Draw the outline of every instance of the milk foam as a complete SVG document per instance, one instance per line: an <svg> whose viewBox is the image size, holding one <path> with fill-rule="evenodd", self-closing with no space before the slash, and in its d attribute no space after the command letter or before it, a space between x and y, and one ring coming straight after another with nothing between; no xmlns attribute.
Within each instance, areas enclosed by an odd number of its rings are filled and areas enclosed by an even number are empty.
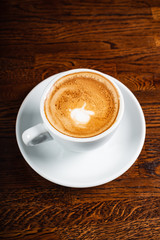
<svg viewBox="0 0 160 240"><path fill-rule="evenodd" d="M86 127L85 126L90 120L90 115L94 115L95 113L92 111L87 110L85 109L86 105L86 103L84 103L84 104L81 108L77 108L73 109L74 110L69 109L71 117L76 124L82 127Z"/></svg>
<svg viewBox="0 0 160 240"><path fill-rule="evenodd" d="M80 72L76 73L70 74L61 78L53 85L48 94L45 101L44 108L45 113L46 117L50 123L55 129L64 134L73 137L85 138L94 136L99 134L111 127L116 120L118 114L119 108L119 95L116 89L112 83L104 77L96 73L88 72Z"/></svg>

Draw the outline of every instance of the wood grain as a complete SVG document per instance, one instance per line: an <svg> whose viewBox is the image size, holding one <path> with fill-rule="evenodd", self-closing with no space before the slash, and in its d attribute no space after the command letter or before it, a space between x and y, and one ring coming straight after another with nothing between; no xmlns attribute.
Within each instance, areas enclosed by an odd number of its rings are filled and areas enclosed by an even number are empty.
<svg viewBox="0 0 160 240"><path fill-rule="evenodd" d="M156 0L145 0L141 1L135 0L98 0L75 1L69 0L1 0L0 5L0 105L0 157L0 239L11 240L52 240L129 240L160 240L160 235L160 91L160 2ZM23 100L33 87L49 76L62 71L81 67L96 69L117 78L131 90L140 102L146 119L146 137L144 146L140 155L134 165L123 175L111 182L97 187L81 189L63 187L52 183L42 178L30 168L23 158L18 148L15 136L15 126L18 110Z"/></svg>

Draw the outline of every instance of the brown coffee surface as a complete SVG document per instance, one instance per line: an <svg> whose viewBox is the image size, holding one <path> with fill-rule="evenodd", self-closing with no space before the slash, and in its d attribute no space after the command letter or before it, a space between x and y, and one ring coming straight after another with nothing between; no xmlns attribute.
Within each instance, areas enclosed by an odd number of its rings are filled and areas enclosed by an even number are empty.
<svg viewBox="0 0 160 240"><path fill-rule="evenodd" d="M52 126L60 132L66 135L73 137L81 138L92 137L97 135L103 132L112 126L116 119L119 109L119 95L116 89L112 83L107 79L101 75L96 73L88 72L80 72L76 73L70 74L61 78L53 85L48 94L45 100L44 109L46 117Z"/></svg>

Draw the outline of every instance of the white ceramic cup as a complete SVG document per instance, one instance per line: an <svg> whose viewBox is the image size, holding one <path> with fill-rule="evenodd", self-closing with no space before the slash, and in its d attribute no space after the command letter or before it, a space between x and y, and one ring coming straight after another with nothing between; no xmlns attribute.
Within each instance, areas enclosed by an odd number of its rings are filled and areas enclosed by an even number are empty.
<svg viewBox="0 0 160 240"><path fill-rule="evenodd" d="M120 123L121 122L124 110L124 100L122 94L120 90L116 84L113 78L105 74L95 70L87 69L73 69L75 70L71 70L54 75L53 78L51 76L51 81L50 83L44 91L41 98L40 105L40 111L42 119L42 123L40 123L24 131L22 135L23 142L28 146L32 146L48 141L56 141L68 149L74 151L80 152L94 149L102 145L109 140L116 130ZM102 133L98 135L92 137L84 138L77 138L68 136L63 134L58 131L50 124L45 115L44 110L44 102L49 91L53 85L57 80L63 76L73 73L78 72L83 72L81 71L93 72L97 73L107 78L116 88L119 94L120 100L120 105L119 110L116 121L114 123L111 127Z"/></svg>

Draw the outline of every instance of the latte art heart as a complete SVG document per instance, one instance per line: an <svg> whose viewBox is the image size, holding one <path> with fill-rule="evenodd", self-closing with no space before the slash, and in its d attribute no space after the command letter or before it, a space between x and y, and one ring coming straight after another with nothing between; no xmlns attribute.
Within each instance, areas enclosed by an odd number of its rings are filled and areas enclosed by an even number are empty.
<svg viewBox="0 0 160 240"><path fill-rule="evenodd" d="M51 125L57 130L62 133L71 137L84 138L96 136L111 127L116 120L118 114L119 108L119 95L115 87L108 79L101 75L97 73L93 72L77 72L62 77L54 83L49 92L46 98L44 105L44 110L46 117Z"/></svg>

